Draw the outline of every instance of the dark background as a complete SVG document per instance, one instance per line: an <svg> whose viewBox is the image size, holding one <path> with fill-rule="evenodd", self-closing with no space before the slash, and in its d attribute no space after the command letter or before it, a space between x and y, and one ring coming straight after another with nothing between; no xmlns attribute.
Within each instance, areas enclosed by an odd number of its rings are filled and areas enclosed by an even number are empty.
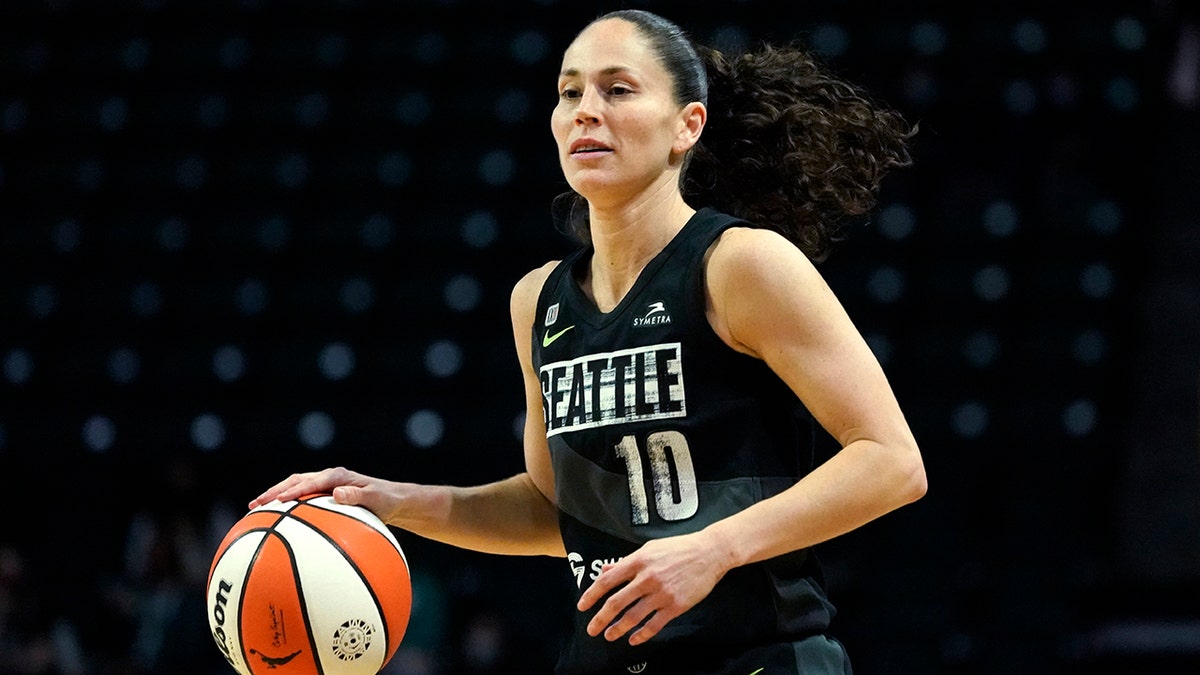
<svg viewBox="0 0 1200 675"><path fill-rule="evenodd" d="M735 50L766 41L803 41L840 73L920 124L914 167L889 177L878 207L820 267L885 366L924 452L931 487L927 498L818 549L839 614L833 626L861 674L1200 673L1200 349L1200 34L1195 13L1174 2L775 3L771 2L356 2L0 0L0 474L8 492L0 528L0 673L226 673L208 632L202 589L215 544L259 491L292 472L339 464L391 478L473 485L519 472L522 395L507 313L508 291L521 274L570 249L550 220L549 200L563 188L548 124L560 54L576 31L602 10L641 5L678 21L700 41ZM489 557L401 535L418 584L414 622L388 673L549 673L565 618L569 570L562 560Z"/></svg>

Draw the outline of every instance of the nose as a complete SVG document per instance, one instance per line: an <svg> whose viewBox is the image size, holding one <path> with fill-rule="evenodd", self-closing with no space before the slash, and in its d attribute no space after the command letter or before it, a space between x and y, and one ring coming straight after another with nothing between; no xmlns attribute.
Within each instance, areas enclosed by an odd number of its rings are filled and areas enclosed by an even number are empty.
<svg viewBox="0 0 1200 675"><path fill-rule="evenodd" d="M592 126L600 123L601 119L600 114L602 99L595 87L589 86L584 89L576 106L576 111L575 122L577 126Z"/></svg>

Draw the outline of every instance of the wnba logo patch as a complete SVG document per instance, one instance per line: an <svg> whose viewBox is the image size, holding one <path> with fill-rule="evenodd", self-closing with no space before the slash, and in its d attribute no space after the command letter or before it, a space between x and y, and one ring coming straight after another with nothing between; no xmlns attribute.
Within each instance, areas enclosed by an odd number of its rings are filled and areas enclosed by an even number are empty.
<svg viewBox="0 0 1200 675"><path fill-rule="evenodd" d="M347 621L338 628L333 637L332 645L334 654L342 661L351 661L359 659L367 650L371 643L374 632L374 627L364 621L355 619Z"/></svg>

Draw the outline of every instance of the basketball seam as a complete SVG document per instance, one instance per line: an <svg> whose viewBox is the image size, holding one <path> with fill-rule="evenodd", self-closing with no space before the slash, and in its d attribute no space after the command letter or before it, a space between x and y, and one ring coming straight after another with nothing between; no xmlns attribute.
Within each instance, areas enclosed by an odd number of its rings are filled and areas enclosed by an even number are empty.
<svg viewBox="0 0 1200 675"><path fill-rule="evenodd" d="M300 516L292 515L289 508L287 516L301 524L327 541L347 563L358 577L363 587L370 596L381 620L384 643L384 662L380 665L386 665L391 645L391 632L383 605L374 588L353 559L335 540L314 524L305 520ZM343 514L331 509L322 509L328 512ZM315 508L322 508L311 504Z"/></svg>
<svg viewBox="0 0 1200 675"><path fill-rule="evenodd" d="M318 675L325 675L320 651L308 611L306 598L304 593L303 582L296 560L296 555L287 537L273 530L270 534L274 534L284 546L288 554L288 560L292 570L292 576L296 589L297 599L300 605L301 613L304 618L303 623L313 656L313 661L318 671ZM276 524L283 521L283 517Z"/></svg>
<svg viewBox="0 0 1200 675"><path fill-rule="evenodd" d="M317 495L319 496L303 498L285 512L285 515L290 515L292 510L296 508L302 503L307 506L327 512L354 518L354 517L342 511L311 502L312 500L322 496L330 496L328 495ZM374 527L358 518L355 518L369 527L380 536L399 553L405 564L406 569L408 569L408 564L406 556L403 550L398 543L389 538ZM388 527L385 522L383 527Z"/></svg>
<svg viewBox="0 0 1200 675"><path fill-rule="evenodd" d="M264 535L260 540L246 567L241 583L241 590L238 600L238 619L237 632L239 648L243 662L250 673L254 675L254 670L248 657L246 643L242 629L243 621L245 614L244 610L247 587L250 575L254 568L254 565L262 551L268 538L273 532L274 524L270 529L257 531L265 531ZM278 519L276 524L282 520Z"/></svg>
<svg viewBox="0 0 1200 675"><path fill-rule="evenodd" d="M210 587L218 564L225 556L234 543L243 536L251 532L266 531L270 531L282 518L282 513L276 512L280 517L268 528L259 527L243 530L223 548L219 545L209 571L207 580L206 587ZM220 544L226 544L223 540Z"/></svg>

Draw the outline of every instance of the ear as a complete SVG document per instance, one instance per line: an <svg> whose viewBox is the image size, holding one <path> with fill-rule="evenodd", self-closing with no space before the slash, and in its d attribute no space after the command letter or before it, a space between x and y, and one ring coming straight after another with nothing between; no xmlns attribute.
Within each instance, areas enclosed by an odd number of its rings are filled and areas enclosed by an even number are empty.
<svg viewBox="0 0 1200 675"><path fill-rule="evenodd" d="M679 114L679 121L676 138L672 148L677 153L685 153L693 147L699 140L707 119L707 111L705 105L699 102L692 102L683 107Z"/></svg>

